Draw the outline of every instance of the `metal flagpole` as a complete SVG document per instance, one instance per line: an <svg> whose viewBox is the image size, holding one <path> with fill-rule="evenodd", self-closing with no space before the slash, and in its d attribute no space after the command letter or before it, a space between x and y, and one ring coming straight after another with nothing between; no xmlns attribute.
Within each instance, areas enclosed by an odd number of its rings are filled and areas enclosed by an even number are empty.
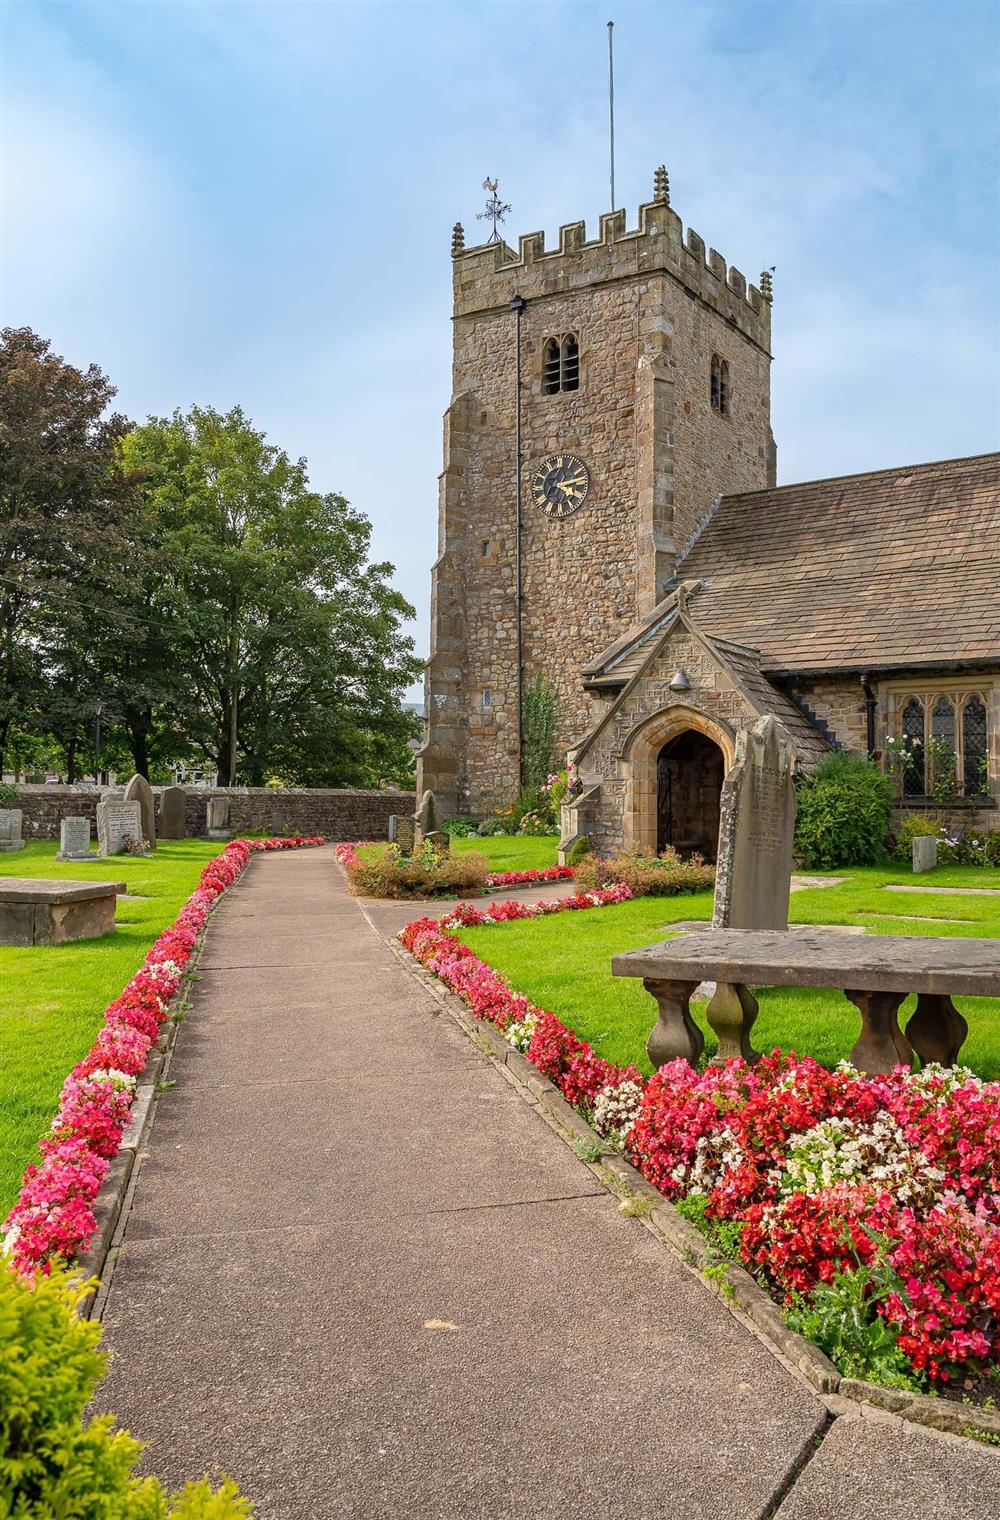
<svg viewBox="0 0 1000 1520"><path fill-rule="evenodd" d="M608 30L609 105L610 182L610 210L615 211L615 169L614 146L614 79L613 56L613 34L614 22L610 20L607 24Z"/></svg>

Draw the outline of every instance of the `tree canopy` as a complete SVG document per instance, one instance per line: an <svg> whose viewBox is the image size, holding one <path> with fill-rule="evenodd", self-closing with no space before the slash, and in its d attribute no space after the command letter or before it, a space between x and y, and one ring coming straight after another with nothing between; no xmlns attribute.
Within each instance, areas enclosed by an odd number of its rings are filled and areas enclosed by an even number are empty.
<svg viewBox="0 0 1000 1520"><path fill-rule="evenodd" d="M61 755L67 773L91 757L96 702L103 707L105 753L127 751L139 772L180 759L210 763L224 784L370 785L408 777L416 722L401 702L421 666L402 627L414 610L391 584L392 564L370 562L371 524L340 495L311 489L304 460L293 461L236 407L224 414L201 406L137 426L105 413L114 390L95 366L83 374L50 353L50 345L27 330L0 334L0 484L0 759L6 744L9 762L47 741Z"/></svg>

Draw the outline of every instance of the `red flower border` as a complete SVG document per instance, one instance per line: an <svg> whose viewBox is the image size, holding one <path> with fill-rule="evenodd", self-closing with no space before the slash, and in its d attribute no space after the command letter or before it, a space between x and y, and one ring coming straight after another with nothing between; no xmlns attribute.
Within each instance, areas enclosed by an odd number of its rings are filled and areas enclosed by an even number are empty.
<svg viewBox="0 0 1000 1520"><path fill-rule="evenodd" d="M129 1121L136 1086L208 918L219 898L241 875L253 853L321 845L326 841L317 835L256 840L236 839L204 866L197 887L172 925L160 934L120 996L107 1007L102 1027L90 1051L67 1077L49 1135L40 1141L41 1162L27 1166L19 1197L5 1222L4 1252L19 1273L47 1272L54 1259L69 1260L85 1251L96 1229L94 1204Z"/></svg>

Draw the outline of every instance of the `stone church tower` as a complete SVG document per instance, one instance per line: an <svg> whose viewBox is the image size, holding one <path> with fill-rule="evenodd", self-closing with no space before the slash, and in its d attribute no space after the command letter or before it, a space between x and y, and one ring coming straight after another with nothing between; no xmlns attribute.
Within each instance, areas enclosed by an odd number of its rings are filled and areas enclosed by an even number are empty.
<svg viewBox="0 0 1000 1520"><path fill-rule="evenodd" d="M555 692L558 755L576 744L593 724L592 703L583 686L583 667L653 610L674 584L677 559L721 495L766 489L775 482L775 450L770 425L770 281L762 276L763 294L681 222L670 206L666 171L655 176L654 199L639 208L638 228L627 230L624 210L601 216L599 237L588 242L583 221L561 227L558 247L547 250L540 232L522 236L516 251L500 240L466 250L460 226L453 238L454 306L453 395L444 420L444 466L440 481L438 557L433 570L431 651L426 678L427 735L418 757L418 791L434 789L445 813L483 815L513 800L520 782L522 696L539 675Z"/></svg>

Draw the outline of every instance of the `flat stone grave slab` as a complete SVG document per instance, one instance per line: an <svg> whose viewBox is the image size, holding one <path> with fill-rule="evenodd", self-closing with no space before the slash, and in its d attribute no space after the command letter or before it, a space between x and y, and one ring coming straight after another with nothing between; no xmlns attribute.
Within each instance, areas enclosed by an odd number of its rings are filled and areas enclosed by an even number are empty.
<svg viewBox="0 0 1000 1520"><path fill-rule="evenodd" d="M795 892L805 890L831 888L844 884L849 878L841 876L833 877L821 877L798 874L793 874L791 878L791 891Z"/></svg>
<svg viewBox="0 0 1000 1520"><path fill-rule="evenodd" d="M735 986L739 996L726 1020L709 1018L720 1039L720 1059L739 1054L749 1061L758 1058L747 1039L757 1008L749 987L790 986L842 989L861 1013L862 1032L850 1055L859 1070L875 1074L912 1061L915 1053L925 1062L955 1063L969 1027L951 1000L953 995L1000 997L1000 940L981 938L919 938L889 935L850 936L811 928L804 932L715 929L696 932L613 957L613 974L640 978L659 1006L660 1016L647 1047L656 1066L679 1056L694 1063L700 1053L702 1036L690 1016L689 1001L697 985L710 980ZM897 1022L898 1009L910 993L918 994L917 1006L903 1033Z"/></svg>
<svg viewBox="0 0 1000 1520"><path fill-rule="evenodd" d="M889 892L916 893L930 893L940 895L971 896L1000 896L1000 888L974 888L935 886L919 884L909 885L887 884L881 889Z"/></svg>
<svg viewBox="0 0 1000 1520"><path fill-rule="evenodd" d="M116 897L126 892L125 882L77 882L47 879L7 877L0 879L0 945L23 947L58 944L73 940L103 936L114 930Z"/></svg>

